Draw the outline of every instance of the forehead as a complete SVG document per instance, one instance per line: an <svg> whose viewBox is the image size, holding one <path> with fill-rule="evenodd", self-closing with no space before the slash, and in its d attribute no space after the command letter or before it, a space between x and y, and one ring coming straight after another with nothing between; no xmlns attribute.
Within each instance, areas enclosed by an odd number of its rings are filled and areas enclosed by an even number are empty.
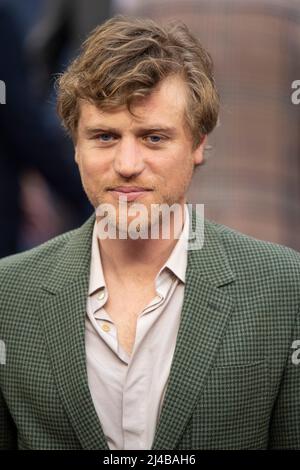
<svg viewBox="0 0 300 470"><path fill-rule="evenodd" d="M165 79L154 89L148 97L142 98L135 104L132 107L135 117L130 113L125 106L115 109L105 111L90 103L85 101L80 103L80 109L79 126L98 126L102 123L108 126L124 128L137 126L141 125L146 126L151 126L153 122L163 125L182 127L187 99L187 90L184 82L180 77L173 76Z"/></svg>

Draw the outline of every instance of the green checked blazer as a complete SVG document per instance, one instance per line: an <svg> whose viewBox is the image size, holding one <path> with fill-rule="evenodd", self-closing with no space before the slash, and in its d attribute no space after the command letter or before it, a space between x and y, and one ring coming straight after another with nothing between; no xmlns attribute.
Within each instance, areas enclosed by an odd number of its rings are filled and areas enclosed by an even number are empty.
<svg viewBox="0 0 300 470"><path fill-rule="evenodd" d="M184 299L179 330L165 397L159 421L156 428L152 449L300 449L300 254L286 247L254 239L212 221L204 220L204 244L202 249L189 250ZM6 353L0 364L0 449L109 449L101 424L94 408L88 385L85 352L85 321L94 215L82 227L57 237L35 249L0 260L0 339ZM192 226L194 230L197 214L192 211Z"/></svg>

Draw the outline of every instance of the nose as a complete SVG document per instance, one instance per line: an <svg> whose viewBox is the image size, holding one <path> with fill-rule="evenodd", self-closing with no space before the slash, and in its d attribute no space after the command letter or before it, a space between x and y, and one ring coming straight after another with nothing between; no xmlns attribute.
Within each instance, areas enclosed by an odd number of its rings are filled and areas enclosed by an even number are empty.
<svg viewBox="0 0 300 470"><path fill-rule="evenodd" d="M139 174L143 171L144 167L144 161L142 156L140 147L133 136L129 136L127 137L123 137L116 149L114 160L114 168L117 173L123 177L128 178Z"/></svg>

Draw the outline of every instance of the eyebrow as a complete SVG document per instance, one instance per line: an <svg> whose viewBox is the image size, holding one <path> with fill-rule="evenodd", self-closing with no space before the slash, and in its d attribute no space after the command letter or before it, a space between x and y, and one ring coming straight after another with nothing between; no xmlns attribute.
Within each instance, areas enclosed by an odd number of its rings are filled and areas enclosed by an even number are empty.
<svg viewBox="0 0 300 470"><path fill-rule="evenodd" d="M175 127L162 126L158 125L150 125L152 126L142 128L138 128L134 133L138 136L156 132L160 132L168 134L169 136L173 136L177 135L177 131ZM119 129L111 127L100 125L102 126L89 127L85 127L83 130L86 136L91 136L101 132L105 132L117 135L120 135L121 133Z"/></svg>

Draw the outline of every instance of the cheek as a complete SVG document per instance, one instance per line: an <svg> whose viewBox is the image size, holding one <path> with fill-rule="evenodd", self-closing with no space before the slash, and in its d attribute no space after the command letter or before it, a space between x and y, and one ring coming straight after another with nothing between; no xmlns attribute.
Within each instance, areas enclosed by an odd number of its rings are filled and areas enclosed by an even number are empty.
<svg viewBox="0 0 300 470"><path fill-rule="evenodd" d="M103 174L106 170L107 165L102 157L102 160L96 151L90 150L86 153L83 152L80 156L79 166L81 173L86 179L93 180L100 180Z"/></svg>
<svg viewBox="0 0 300 470"><path fill-rule="evenodd" d="M152 170L156 175L160 175L163 183L171 187L174 184L178 184L181 186L183 182L185 182L190 179L193 173L193 169L194 167L192 159L190 155L186 155L182 149L182 153L174 153L170 155L167 159L160 159L157 164L152 166Z"/></svg>

